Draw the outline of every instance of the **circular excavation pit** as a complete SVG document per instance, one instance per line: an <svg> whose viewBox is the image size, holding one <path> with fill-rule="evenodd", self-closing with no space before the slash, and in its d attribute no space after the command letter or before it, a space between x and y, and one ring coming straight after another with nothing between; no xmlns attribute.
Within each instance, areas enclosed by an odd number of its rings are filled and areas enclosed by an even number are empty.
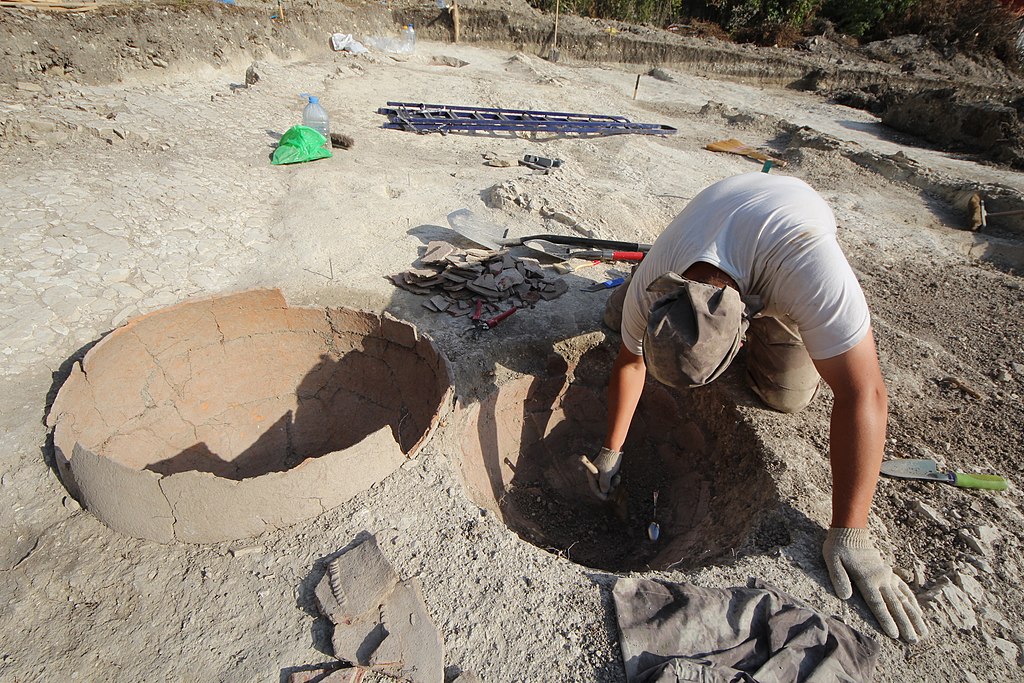
<svg viewBox="0 0 1024 683"><path fill-rule="evenodd" d="M160 542L180 541L202 543L244 538L310 518L341 503L387 477L425 442L453 401L452 371L444 355L412 326L389 316L345 309L292 308L277 290L261 290L185 303L132 320L97 343L73 369L60 390L47 418L54 431L55 459L64 484L99 520L127 534Z"/></svg>
<svg viewBox="0 0 1024 683"><path fill-rule="evenodd" d="M461 478L470 498L480 506L492 510L525 541L588 567L618 572L692 568L730 559L738 553L789 543L785 526L778 523L778 493L751 428L714 386L691 391L673 391L649 379L624 446L621 482L612 501L601 502L591 494L579 455L592 455L606 431L606 385L615 349L606 344L589 348L575 359L572 352L553 358L544 374L510 380L468 411L462 436ZM566 342L565 347L586 346L584 337ZM657 523L656 541L651 538L650 523Z"/></svg>

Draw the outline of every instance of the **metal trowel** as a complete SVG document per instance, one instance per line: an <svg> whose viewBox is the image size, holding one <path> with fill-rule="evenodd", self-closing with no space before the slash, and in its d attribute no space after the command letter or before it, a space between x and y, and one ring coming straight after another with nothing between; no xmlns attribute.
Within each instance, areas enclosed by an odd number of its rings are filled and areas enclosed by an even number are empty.
<svg viewBox="0 0 1024 683"><path fill-rule="evenodd" d="M1007 480L1000 476L939 470L935 461L931 459L895 459L884 461L881 465L881 474L888 477L929 481L944 483L963 488L995 490L1006 490L1008 486Z"/></svg>

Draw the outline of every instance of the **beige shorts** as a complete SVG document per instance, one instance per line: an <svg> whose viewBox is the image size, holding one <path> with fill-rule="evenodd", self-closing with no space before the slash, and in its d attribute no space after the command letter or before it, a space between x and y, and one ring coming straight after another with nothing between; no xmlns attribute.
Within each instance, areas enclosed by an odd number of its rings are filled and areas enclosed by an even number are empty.
<svg viewBox="0 0 1024 683"><path fill-rule="evenodd" d="M747 376L748 381L754 393L770 408L785 413L793 413L801 410L811 402L818 390L820 378L795 325L769 316L752 319L745 340ZM620 332L623 302L629 282L628 278L625 283L619 286L609 298L603 318L604 324L616 332Z"/></svg>

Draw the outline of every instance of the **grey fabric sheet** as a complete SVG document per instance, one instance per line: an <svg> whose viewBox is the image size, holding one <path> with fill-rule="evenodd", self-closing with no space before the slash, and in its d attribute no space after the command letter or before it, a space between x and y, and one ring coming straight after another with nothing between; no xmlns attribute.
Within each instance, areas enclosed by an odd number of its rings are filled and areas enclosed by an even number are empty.
<svg viewBox="0 0 1024 683"><path fill-rule="evenodd" d="M623 578L616 582L613 592L628 683L673 683L683 681L705 683L868 683L873 677L879 649L876 641L835 619L820 614L799 601L755 579L748 588L709 589L686 584L662 583L640 578Z"/></svg>

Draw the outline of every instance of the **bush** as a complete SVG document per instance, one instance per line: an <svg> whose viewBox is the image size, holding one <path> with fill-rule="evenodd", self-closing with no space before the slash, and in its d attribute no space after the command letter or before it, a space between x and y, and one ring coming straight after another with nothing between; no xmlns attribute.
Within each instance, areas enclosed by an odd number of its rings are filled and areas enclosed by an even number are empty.
<svg viewBox="0 0 1024 683"><path fill-rule="evenodd" d="M791 44L799 32L808 29L817 17L825 18L833 22L839 32L864 39L878 39L909 33L917 33L927 36L940 46L948 46L977 55L993 55L1010 64L1019 64L1023 46L1021 17L1000 0L559 0L561 13L664 26L674 22L684 23L688 21L713 22L730 33L733 38L765 44ZM547 11L554 11L556 0L530 0L534 6Z"/></svg>
<svg viewBox="0 0 1024 683"><path fill-rule="evenodd" d="M1022 27L1022 17L999 0L933 0L915 5L903 22L889 29L897 31L919 33L928 37L940 47L947 46L976 55L993 55L1009 64L1020 64L1021 58L1018 48Z"/></svg>
<svg viewBox="0 0 1024 683"><path fill-rule="evenodd" d="M912 7L921 4L920 0L826 0L820 10L820 15L833 21L838 31L858 38L873 33L887 22L904 19Z"/></svg>

